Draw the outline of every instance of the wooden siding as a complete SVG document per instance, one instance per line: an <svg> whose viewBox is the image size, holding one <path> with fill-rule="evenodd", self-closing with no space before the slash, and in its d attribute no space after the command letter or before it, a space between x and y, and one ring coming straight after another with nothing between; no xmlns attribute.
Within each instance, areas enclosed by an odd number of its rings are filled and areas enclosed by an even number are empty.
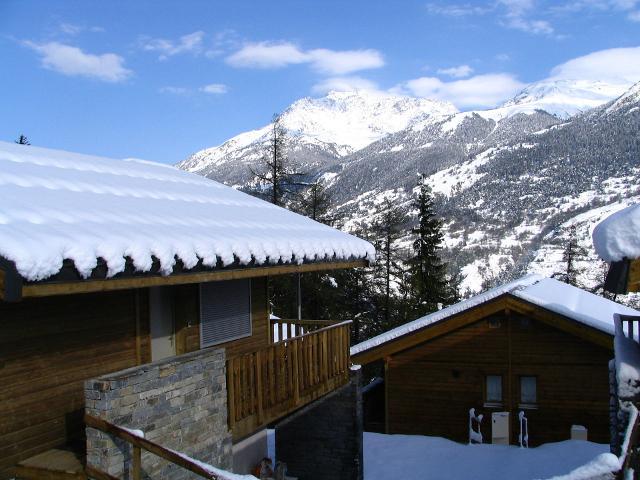
<svg viewBox="0 0 640 480"><path fill-rule="evenodd" d="M267 278L256 278L251 280L252 322L252 336L217 345L215 347L224 347L228 358L256 351L269 345L269 327L267 285ZM199 285L183 285L176 288L175 304L176 326L176 345L178 354L190 352L200 349Z"/></svg>
<svg viewBox="0 0 640 480"><path fill-rule="evenodd" d="M636 292L640 291L640 259L635 259L630 262L629 268L628 281L628 286L627 288L629 292Z"/></svg>
<svg viewBox="0 0 640 480"><path fill-rule="evenodd" d="M608 417L608 362L612 354L611 350L565 332L547 324L519 314L498 313L387 358L386 382L387 400L387 427L390 433L422 434L440 436L463 442L468 441L468 410L473 407L486 416L481 429L487 442L491 439L491 411L511 411L511 441L517 443L519 402L519 376L537 376L537 409L524 409L529 421L531 445L568 439L571 424L580 424L588 427L590 440L605 443L609 440ZM502 408L488 408L484 406L485 375L503 375L503 403ZM490 326L489 317L499 323L497 328Z"/></svg>
<svg viewBox="0 0 640 480"><path fill-rule="evenodd" d="M84 406L84 380L151 361L148 288L88 294L26 299L16 303L0 302L0 458L0 478L4 478L2 471L21 460L48 449L70 443L83 441L82 415ZM179 285L170 288L174 303L176 354L194 351L200 349L199 326L199 285ZM252 336L220 345L226 348L228 359L269 346L269 327L266 278L251 279L252 311Z"/></svg>
<svg viewBox="0 0 640 480"><path fill-rule="evenodd" d="M148 335L136 340L136 329L144 331L146 327L140 325L140 317L146 317L146 301L137 297L145 292L128 291L27 300L17 303L0 303L0 465L0 471L33 454L72 441L81 441L83 436L82 419L84 404L83 380L136 365L139 359L148 362Z"/></svg>

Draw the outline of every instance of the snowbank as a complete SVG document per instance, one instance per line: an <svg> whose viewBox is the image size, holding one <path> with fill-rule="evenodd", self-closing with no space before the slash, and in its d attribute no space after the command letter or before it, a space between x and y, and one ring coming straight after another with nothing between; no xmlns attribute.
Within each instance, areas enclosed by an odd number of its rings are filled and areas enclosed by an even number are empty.
<svg viewBox="0 0 640 480"><path fill-rule="evenodd" d="M219 259L224 266L236 262L261 264L332 260L365 259L375 261L375 249L365 241L240 192L214 181L161 164L138 160L118 160L0 142L0 257L13 261L21 275L28 280L42 280L59 272L65 259L72 260L80 275L88 277L100 258L107 263L109 277L124 270L127 257L138 271L150 271L155 257L163 274L170 274L177 260L192 269L200 260L205 266L215 267Z"/></svg>
<svg viewBox="0 0 640 480"><path fill-rule="evenodd" d="M438 437L376 434L366 432L364 436L364 480L387 480L391 479L414 480L470 480L518 479L523 480L544 479L560 475L566 475L570 471L572 476L558 477L567 480L578 480L584 478L576 471L587 472L587 467L592 471L604 471L618 461L617 457L607 453L610 446L585 441L571 440L543 445L536 448L524 449L519 447L487 444L477 445L460 444Z"/></svg>
<svg viewBox="0 0 640 480"><path fill-rule="evenodd" d="M621 261L624 257L631 259L640 258L640 204L636 204L619 211L611 215L598 224L593 231L593 241L597 254L604 260L608 262Z"/></svg>

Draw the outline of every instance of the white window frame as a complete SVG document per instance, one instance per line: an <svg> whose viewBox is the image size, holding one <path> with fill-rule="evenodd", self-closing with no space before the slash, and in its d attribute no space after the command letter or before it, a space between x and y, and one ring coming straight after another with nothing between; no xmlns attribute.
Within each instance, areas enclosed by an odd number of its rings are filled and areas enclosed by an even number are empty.
<svg viewBox="0 0 640 480"><path fill-rule="evenodd" d="M244 338L251 337L253 333L252 300L252 283L251 279L241 279L237 280L229 280L229 282L247 282L249 315L249 333L243 334L233 337L226 338L215 342L207 343L204 342L203 328L204 324L202 317L202 310L203 296L202 291L204 283L199 283L199 300L198 304L199 308L199 323L200 347L201 349L223 344ZM205 284L214 283L224 283L222 282L208 282Z"/></svg>
<svg viewBox="0 0 640 480"><path fill-rule="evenodd" d="M537 407L538 399L537 376L533 375L521 375L519 378L519 408L526 409L536 409ZM529 378L534 380L535 396L535 401L531 402L523 402L523 390L522 383L524 378Z"/></svg>
<svg viewBox="0 0 640 480"><path fill-rule="evenodd" d="M486 374L484 380L485 384L484 388L485 392L485 400L484 407L502 407L504 400L504 380L503 375L497 374ZM489 399L489 377L500 378L500 400Z"/></svg>

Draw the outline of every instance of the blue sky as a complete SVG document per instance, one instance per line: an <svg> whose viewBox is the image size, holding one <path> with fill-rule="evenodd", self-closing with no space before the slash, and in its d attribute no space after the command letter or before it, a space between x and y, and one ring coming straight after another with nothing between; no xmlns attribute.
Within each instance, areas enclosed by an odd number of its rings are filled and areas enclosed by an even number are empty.
<svg viewBox="0 0 640 480"><path fill-rule="evenodd" d="M272 115L303 96L319 96L331 89L368 88L451 100L460 110L489 107L506 100L526 84L552 77L583 77L591 79L640 81L640 0L497 0L472 2L343 0L231 1L67 1L3 0L0 4L0 40L2 111L0 118L0 140L13 140L22 132L36 145L115 157L136 157L174 163L202 148L219 144L235 134L267 124Z"/></svg>

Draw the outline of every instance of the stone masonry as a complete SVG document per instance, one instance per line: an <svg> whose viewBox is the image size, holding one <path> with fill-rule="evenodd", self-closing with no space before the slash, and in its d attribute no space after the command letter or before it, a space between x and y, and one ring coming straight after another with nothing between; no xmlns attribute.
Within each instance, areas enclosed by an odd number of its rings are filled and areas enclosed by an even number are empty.
<svg viewBox="0 0 640 480"><path fill-rule="evenodd" d="M122 427L144 431L145 438L165 447L173 449L219 468L230 470L232 466L231 436L227 422L227 398L225 368L225 354L223 349L206 349L118 372L85 382L86 412ZM87 428L87 460L88 464L114 476L125 479L131 479L131 448L129 444L92 428ZM143 450L142 460L143 478L158 478L176 480L200 478L184 469L168 463L156 456Z"/></svg>
<svg viewBox="0 0 640 480"><path fill-rule="evenodd" d="M348 384L304 408L276 426L276 454L278 461L284 461L288 467L288 475L307 480L324 480L329 479L352 480L363 480L363 431L361 373L357 370L351 372L351 378Z"/></svg>

